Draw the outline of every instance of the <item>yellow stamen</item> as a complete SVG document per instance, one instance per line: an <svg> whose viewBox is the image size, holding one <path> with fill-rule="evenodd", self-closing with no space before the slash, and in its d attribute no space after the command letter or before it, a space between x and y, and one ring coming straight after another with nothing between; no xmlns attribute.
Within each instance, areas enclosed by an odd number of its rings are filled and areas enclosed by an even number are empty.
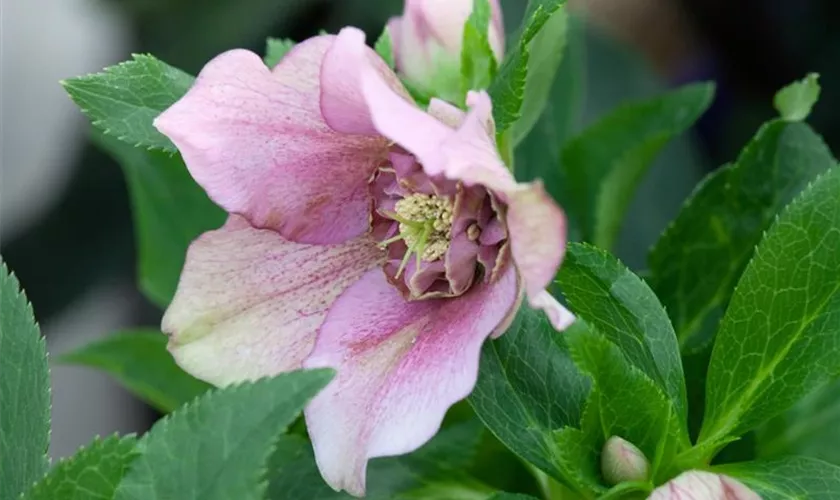
<svg viewBox="0 0 840 500"><path fill-rule="evenodd" d="M432 195L418 194L412 194L398 201L395 206L395 213L387 213L386 215L399 223L399 234L379 243L384 246L403 239L407 249L396 274L397 277L403 272L411 255L415 255L417 268L421 266L421 261L431 262L442 258L448 249L450 242L450 233L453 219L452 204L449 199Z"/></svg>

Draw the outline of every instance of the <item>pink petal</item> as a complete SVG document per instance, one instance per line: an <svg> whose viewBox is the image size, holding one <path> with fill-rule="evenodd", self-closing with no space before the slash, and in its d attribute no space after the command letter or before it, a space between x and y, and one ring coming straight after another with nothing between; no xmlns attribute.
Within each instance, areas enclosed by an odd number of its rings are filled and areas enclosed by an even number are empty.
<svg viewBox="0 0 840 500"><path fill-rule="evenodd" d="M311 245L289 242L273 231L254 229L240 216L232 215L221 229L205 233L191 245L176 294L163 319L162 329L171 335L169 348L179 365L194 376L219 386L239 381L267 376L298 368L313 347L317 330L334 300L364 273L381 262L382 251L365 237L332 246Z"/></svg>
<svg viewBox="0 0 840 500"><path fill-rule="evenodd" d="M702 471L689 471L683 473L674 479L653 491L647 500L761 500L760 496L738 481L730 477Z"/></svg>
<svg viewBox="0 0 840 500"><path fill-rule="evenodd" d="M390 93L410 102L410 97L397 76L375 52L365 45L365 34L357 28L348 27L341 30L337 36L333 45L326 53L321 69L321 85L320 102L321 112L329 126L339 132L348 134L379 135L371 120L370 114L362 93L360 76L364 70L373 72L388 86Z"/></svg>
<svg viewBox="0 0 840 500"><path fill-rule="evenodd" d="M432 98L429 103L427 110L430 115L453 129L458 128L462 123L466 115L466 113L459 108L443 100L436 98Z"/></svg>
<svg viewBox="0 0 840 500"><path fill-rule="evenodd" d="M563 212L545 191L541 182L517 184L510 173L499 158L493 137L492 108L488 95L483 92L471 92L466 101L471 108L460 128L442 147L446 158L441 168L447 177L460 179L469 184L482 184L497 194L508 205L507 224L513 258L522 276L531 307L542 307L538 297L553 279L565 254L566 236L566 224Z"/></svg>
<svg viewBox="0 0 840 500"><path fill-rule="evenodd" d="M542 310L546 315L554 328L559 331L562 331L569 327L576 319L574 315L554 298L549 292L542 290L536 296L529 298L529 303L533 308Z"/></svg>
<svg viewBox="0 0 840 500"><path fill-rule="evenodd" d="M566 241L566 220L562 211L545 191L541 183L517 184L499 156L495 144L491 102L486 92L469 92L467 100L470 109L459 128L454 130L396 96L373 71L363 73L363 90L375 127L384 135L417 157L425 172L430 176L441 175L472 185L482 185L498 195L508 206L507 221L513 258L523 278L529 301L533 307L540 307L536 298L552 280L564 256ZM445 106L435 104L436 113L445 113Z"/></svg>
<svg viewBox="0 0 840 500"><path fill-rule="evenodd" d="M463 41L464 25L472 12L474 4L474 0L407 0L404 16L417 25L418 41L422 41L424 37L432 36L443 46L443 50L459 57ZM499 0L490 0L491 14L491 23L488 35L491 46L497 58L501 60L504 50L504 31L501 6Z"/></svg>
<svg viewBox="0 0 840 500"><path fill-rule="evenodd" d="M271 72L255 54L242 50L233 50L220 55L205 66L192 89L181 99L157 118L154 125L172 140L180 150L192 175L216 202L229 212L243 214L255 227L276 229L287 239L303 243L329 244L343 242L367 231L369 206L367 180L386 154L387 144L380 139L339 135L329 128L320 116L318 75L322 58L336 37L321 35L297 45Z"/></svg>
<svg viewBox="0 0 840 500"><path fill-rule="evenodd" d="M497 282L489 285L479 284L459 298L406 302L379 269L370 271L340 297L330 310L319 333L316 345L304 367L332 367L338 370L337 378L311 402L305 413L318 464L324 478L335 490L344 489L355 495L364 495L366 465L369 458L409 453L422 445L436 433L447 409L470 393L476 381L480 349L485 339L500 327L507 327L515 309L518 287L516 273L510 266Z"/></svg>
<svg viewBox="0 0 840 500"><path fill-rule="evenodd" d="M398 59L398 50L395 49L400 46L402 33L402 17L391 17L386 24L386 29L391 40L392 52L395 59ZM395 65L399 66L399 63L395 61Z"/></svg>
<svg viewBox="0 0 840 500"><path fill-rule="evenodd" d="M564 257L566 244L566 220L563 212L545 191L541 182L537 181L529 184L521 184L514 190L508 191L508 208L507 221L513 258L522 276L531 305L536 307L534 300L552 281Z"/></svg>
<svg viewBox="0 0 840 500"><path fill-rule="evenodd" d="M452 129L395 93L377 72L365 67L359 67L359 74L361 88L373 125L379 133L401 146L416 157L422 163L433 157L436 165L442 162L438 149L445 140L452 135ZM431 175L436 175L436 172L429 172L424 164L424 170Z"/></svg>

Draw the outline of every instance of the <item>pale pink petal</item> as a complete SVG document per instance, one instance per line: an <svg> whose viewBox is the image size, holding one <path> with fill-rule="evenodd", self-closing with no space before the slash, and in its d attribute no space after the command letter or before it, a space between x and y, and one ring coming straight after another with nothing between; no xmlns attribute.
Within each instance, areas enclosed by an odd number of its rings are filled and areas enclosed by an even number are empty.
<svg viewBox="0 0 840 500"><path fill-rule="evenodd" d="M490 41L497 58L501 61L505 47L505 31L503 17L503 11L500 0L490 0L491 10L491 20L495 33L491 32Z"/></svg>
<svg viewBox="0 0 840 500"><path fill-rule="evenodd" d="M432 98L429 103L427 110L430 115L453 129L458 128L462 123L466 115L464 111L457 107L441 99L436 98Z"/></svg>
<svg viewBox="0 0 840 500"><path fill-rule="evenodd" d="M760 496L738 481L730 477L703 471L689 471L683 473L667 483L653 491L647 500L761 500Z"/></svg>
<svg viewBox="0 0 840 500"><path fill-rule="evenodd" d="M434 159L433 164L440 164L443 160L438 149L445 140L452 135L452 129L395 93L377 72L369 68L361 67L360 69L361 88L372 122L378 132L416 156L421 163L427 162L428 157ZM424 164L424 169L431 175L436 175L436 172L429 172Z"/></svg>
<svg viewBox="0 0 840 500"><path fill-rule="evenodd" d="M554 328L559 331L562 331L569 327L576 319L574 315L554 298L549 292L542 290L535 296L528 299L531 307L542 310L546 315Z"/></svg>
<svg viewBox="0 0 840 500"><path fill-rule="evenodd" d="M391 40L392 52L395 59L395 65L398 66L399 64L397 61L399 51L395 49L400 46L402 34L402 17L391 17L386 24L386 29Z"/></svg>
<svg viewBox="0 0 840 500"><path fill-rule="evenodd" d="M508 206L507 223L513 259L522 276L530 305L543 308L537 298L553 279L565 254L566 236L566 222L564 213L545 191L541 182L517 184L498 156L492 133L492 107L488 95L483 92L470 92L467 100L470 110L454 137L449 139L442 147L446 160L441 168L447 177L462 180L468 184L482 184L497 194ZM554 319L560 320L561 316L554 315Z"/></svg>
<svg viewBox="0 0 840 500"><path fill-rule="evenodd" d="M364 236L338 245L311 245L289 242L273 231L254 229L240 216L232 215L222 228L202 234L190 247L176 294L163 319L162 329L171 336L169 348L179 365L192 375L219 386L271 375L298 368L314 346L316 332L330 306L340 293L367 271L381 262L382 251Z"/></svg>
<svg viewBox="0 0 840 500"><path fill-rule="evenodd" d="M422 25L417 31L421 33L426 31L443 45L443 49L459 57L462 46L464 26L473 9L474 0L406 0L406 15L416 24ZM497 59L501 59L504 52L504 31L501 6L499 0L490 0L491 14L491 22L489 32L489 41Z"/></svg>
<svg viewBox="0 0 840 500"><path fill-rule="evenodd" d="M346 490L355 495L364 494L366 465L369 458L409 453L428 441L437 432L447 408L470 393L476 381L480 349L485 339L501 325L507 326L515 310L518 288L516 272L511 267L493 284L478 284L459 298L406 302L378 269L370 271L340 297L330 310L319 332L316 346L304 367L334 367L339 375L306 408L307 424L322 475L333 488Z"/></svg>
<svg viewBox="0 0 840 500"><path fill-rule="evenodd" d="M363 71L369 71L379 76L380 80L388 86L390 93L410 102L410 97L397 76L375 52L365 45L365 34L357 28L347 27L339 32L332 47L327 51L321 69L321 83L320 104L321 112L329 126L339 132L349 134L380 135L371 121L369 110L362 93L360 76Z"/></svg>
<svg viewBox="0 0 840 500"><path fill-rule="evenodd" d="M513 258L522 276L530 303L535 306L534 300L552 281L564 257L566 245L566 220L563 212L545 191L541 182L537 181L533 183L519 185L517 189L508 192L508 208L507 221Z"/></svg>
<svg viewBox="0 0 840 500"><path fill-rule="evenodd" d="M318 73L323 55L336 39L330 35L309 39L293 48L271 72L257 55L243 50L228 51L207 64L188 93L156 119L155 126L172 140L179 149L191 174L215 202L229 212L243 214L255 227L275 229L291 241L322 244L339 243L360 235L368 229L369 204L367 182L372 172L386 156L387 144L382 139L337 134L325 124L320 114Z"/></svg>

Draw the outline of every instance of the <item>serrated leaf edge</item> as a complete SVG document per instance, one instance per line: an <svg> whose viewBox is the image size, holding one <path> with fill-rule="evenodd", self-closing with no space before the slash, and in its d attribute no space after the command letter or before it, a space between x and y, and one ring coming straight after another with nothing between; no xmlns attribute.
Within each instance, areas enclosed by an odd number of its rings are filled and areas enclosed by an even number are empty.
<svg viewBox="0 0 840 500"><path fill-rule="evenodd" d="M47 440L48 446L51 440L52 430L52 387L50 383L51 379L50 358L46 344L46 340L43 334L39 323L34 313L34 308L31 302L28 298L15 273L9 269L4 259L0 255L0 274L4 274L14 285L15 293L13 300L23 299L24 305L24 310L32 320L38 334L37 342L43 354L47 372L47 387L46 385L48 404ZM47 474L51 465L51 460L49 454L49 449L45 449L42 458L44 466L44 472ZM22 491L21 497L27 492Z"/></svg>

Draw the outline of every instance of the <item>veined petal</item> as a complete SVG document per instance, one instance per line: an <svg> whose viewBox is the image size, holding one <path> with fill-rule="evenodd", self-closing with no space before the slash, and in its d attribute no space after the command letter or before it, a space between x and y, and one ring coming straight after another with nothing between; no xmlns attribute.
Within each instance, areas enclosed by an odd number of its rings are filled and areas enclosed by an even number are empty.
<svg viewBox="0 0 840 500"><path fill-rule="evenodd" d="M360 74L364 71L370 71L376 74L389 89L390 93L407 101L412 100L397 76L387 65L378 54L365 45L365 34L357 28L348 27L342 29L337 36L334 43L326 53L321 69L320 109L326 123L336 131L347 134L380 135L371 121L370 113L362 94Z"/></svg>
<svg viewBox="0 0 840 500"><path fill-rule="evenodd" d="M652 492L647 500L762 500L759 495L738 481L730 477L703 471L687 471Z"/></svg>
<svg viewBox="0 0 840 500"><path fill-rule="evenodd" d="M271 375L298 368L314 346L316 333L333 301L365 272L381 263L383 252L365 236L337 245L308 245L287 241L274 231L255 229L242 217L232 214L223 228L203 234L190 247L176 294L163 319L162 330L170 335L169 348L179 365L192 375L219 386Z"/></svg>
<svg viewBox="0 0 840 500"><path fill-rule="evenodd" d="M545 191L540 180L529 184L521 184L507 193L508 210L507 221L513 258L523 278L527 295L532 306L537 307L535 300L552 281L564 257L566 245L566 220L563 212Z"/></svg>
<svg viewBox="0 0 840 500"><path fill-rule="evenodd" d="M367 231L369 204L367 180L386 155L387 143L380 138L341 135L329 128L321 117L319 102L319 70L325 53L335 40L335 36L319 36L303 42L290 51L271 72L257 55L244 50L233 50L220 55L207 64L188 93L156 119L155 126L172 140L180 151L191 174L215 202L229 212L243 214L255 227L276 229L288 240L304 243L328 244L344 242Z"/></svg>
<svg viewBox="0 0 840 500"><path fill-rule="evenodd" d="M447 408L470 393L476 381L480 348L486 338L501 326L507 326L517 303L518 285L515 270L511 267L493 284L478 284L459 298L406 302L379 269L370 271L346 291L331 308L319 332L315 348L304 367L334 367L339 374L308 406L305 413L318 464L324 478L335 489L344 489L355 495L364 495L366 463L371 458L409 453L428 441L437 432Z"/></svg>

